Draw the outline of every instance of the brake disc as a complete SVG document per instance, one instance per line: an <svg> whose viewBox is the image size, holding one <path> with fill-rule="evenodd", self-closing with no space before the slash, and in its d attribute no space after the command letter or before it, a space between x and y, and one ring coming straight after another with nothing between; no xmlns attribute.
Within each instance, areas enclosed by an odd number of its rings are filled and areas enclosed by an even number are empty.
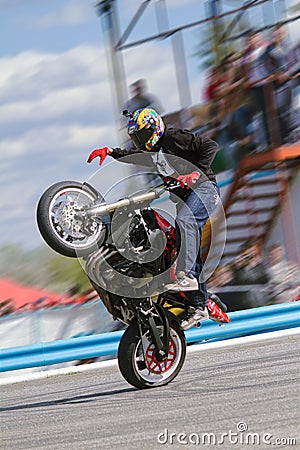
<svg viewBox="0 0 300 450"><path fill-rule="evenodd" d="M85 237L85 235L83 232L83 224L81 220L76 217L76 211L78 208L77 202L74 201L70 202L62 202L59 206L55 214L55 218L59 225L60 225L64 232L75 238Z"/></svg>

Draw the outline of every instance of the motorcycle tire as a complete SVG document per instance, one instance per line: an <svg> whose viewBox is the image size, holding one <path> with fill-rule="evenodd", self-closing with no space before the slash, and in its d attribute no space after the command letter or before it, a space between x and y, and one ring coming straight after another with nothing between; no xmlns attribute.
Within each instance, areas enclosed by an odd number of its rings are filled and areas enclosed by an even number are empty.
<svg viewBox="0 0 300 450"><path fill-rule="evenodd" d="M100 243L104 241L106 234L106 226L103 224L98 224L94 234L88 235L80 228L81 222L73 216L74 210L78 204L86 204L91 203L99 198L96 191L79 182L73 181L63 181L55 184L49 187L40 198L37 208L37 224L40 232L44 240L53 250L62 255L75 258L78 257L86 256L99 248Z"/></svg>
<svg viewBox="0 0 300 450"><path fill-rule="evenodd" d="M135 322L128 326L121 339L118 351L118 361L120 372L127 382L137 388L142 389L162 386L171 382L179 373L183 365L186 354L186 341L184 333L176 322L171 322L170 327L169 354L166 360L159 362L156 358L156 351L153 343L148 338L147 332L143 336L144 351L143 351L137 323Z"/></svg>

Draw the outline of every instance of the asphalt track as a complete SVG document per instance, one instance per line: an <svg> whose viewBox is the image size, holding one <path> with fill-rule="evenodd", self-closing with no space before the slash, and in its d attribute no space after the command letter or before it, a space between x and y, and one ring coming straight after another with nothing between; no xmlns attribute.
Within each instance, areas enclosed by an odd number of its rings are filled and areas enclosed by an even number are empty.
<svg viewBox="0 0 300 450"><path fill-rule="evenodd" d="M29 449L53 449L57 450L72 449L122 449L197 448L244 449L300 448L299 412L300 408L299 373L299 335L280 338L224 348L217 348L189 354L182 371L174 381L165 387L140 391L133 388L122 379L117 366L89 372L55 377L0 386L0 450Z"/></svg>

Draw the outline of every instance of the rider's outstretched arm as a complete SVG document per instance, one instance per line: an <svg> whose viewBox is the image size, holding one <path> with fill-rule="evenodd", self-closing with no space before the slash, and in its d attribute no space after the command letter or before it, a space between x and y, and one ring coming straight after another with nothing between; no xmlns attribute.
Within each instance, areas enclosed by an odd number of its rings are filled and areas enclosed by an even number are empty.
<svg viewBox="0 0 300 450"><path fill-rule="evenodd" d="M133 164L137 164L142 165L148 167L154 165L149 154L145 153L140 150L135 148L128 149L105 147L101 147L103 148L96 149L91 152L87 160L88 163L92 162L96 157L100 157L99 165L103 165L102 164L108 155L115 159L119 159L123 157L122 162ZM137 161L135 157L138 154L143 154L144 156Z"/></svg>

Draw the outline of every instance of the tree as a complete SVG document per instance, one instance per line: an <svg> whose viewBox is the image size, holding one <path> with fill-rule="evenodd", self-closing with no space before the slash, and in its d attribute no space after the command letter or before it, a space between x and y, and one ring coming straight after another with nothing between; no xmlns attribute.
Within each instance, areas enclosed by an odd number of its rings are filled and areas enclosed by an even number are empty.
<svg viewBox="0 0 300 450"><path fill-rule="evenodd" d="M9 278L25 285L38 287L55 291L60 293L68 291L77 284L79 293L83 292L91 286L85 273L78 260L72 258L68 258L57 254L46 246L41 246L35 249L31 250L24 249L18 245L11 244L0 247L0 276Z"/></svg>
<svg viewBox="0 0 300 450"><path fill-rule="evenodd" d="M226 56L233 53L238 53L241 49L239 41L231 39L234 33L245 34L249 27L247 20L240 13L231 20L222 18L208 22L201 30L200 41L196 54L200 59L200 69L207 69L219 65Z"/></svg>
<svg viewBox="0 0 300 450"><path fill-rule="evenodd" d="M66 292L73 288L74 286L78 286L78 293L82 293L92 286L91 285L78 259L74 258L68 258L60 255L56 255L47 262L46 266L50 276L49 282L49 286L53 285L53 288L62 290Z"/></svg>

